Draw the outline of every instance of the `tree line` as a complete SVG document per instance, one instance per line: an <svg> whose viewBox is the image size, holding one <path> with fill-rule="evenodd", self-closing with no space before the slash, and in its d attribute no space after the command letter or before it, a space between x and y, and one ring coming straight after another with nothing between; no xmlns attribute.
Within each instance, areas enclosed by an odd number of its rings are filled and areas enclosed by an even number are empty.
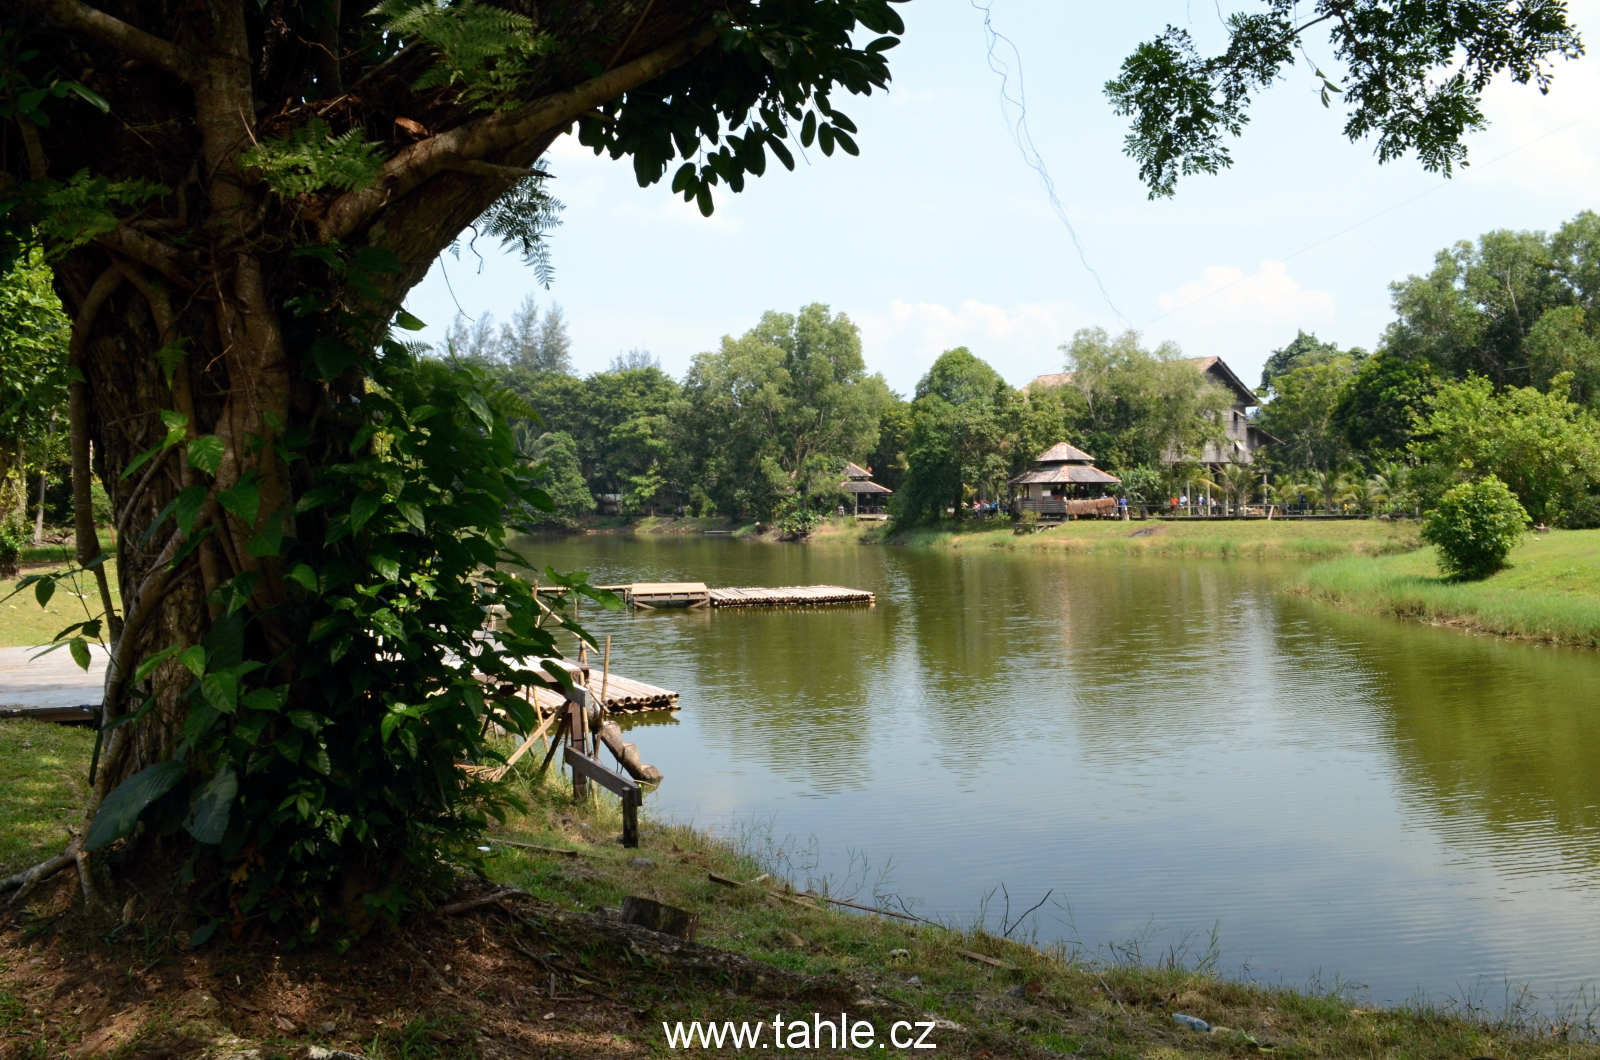
<svg viewBox="0 0 1600 1060"><path fill-rule="evenodd" d="M1263 374L1260 425L1280 440L1265 452L1278 499L1302 495L1315 505L1426 511L1451 487L1493 475L1508 485L1533 520L1558 527L1600 526L1600 225L1600 216L1586 210L1552 233L1495 231L1438 252L1431 271L1391 284L1395 317L1373 351L1340 348L1303 333L1269 357Z"/></svg>

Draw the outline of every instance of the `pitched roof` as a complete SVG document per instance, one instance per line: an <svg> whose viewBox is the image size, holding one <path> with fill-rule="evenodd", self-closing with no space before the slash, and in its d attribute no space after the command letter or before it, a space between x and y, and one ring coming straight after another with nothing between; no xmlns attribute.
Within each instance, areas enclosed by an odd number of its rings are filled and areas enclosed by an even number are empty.
<svg viewBox="0 0 1600 1060"><path fill-rule="evenodd" d="M868 481L848 480L840 484L841 492L852 494L891 494L891 490L878 484Z"/></svg>
<svg viewBox="0 0 1600 1060"><path fill-rule="evenodd" d="M1010 485L1022 485L1032 483L1081 483L1085 484L1118 483L1120 479L1092 467L1075 464L1058 464L1048 467L1033 469L1008 481Z"/></svg>
<svg viewBox="0 0 1600 1060"><path fill-rule="evenodd" d="M860 480L866 480L871 478L871 472L852 462L848 462L843 472L845 479Z"/></svg>
<svg viewBox="0 0 1600 1060"><path fill-rule="evenodd" d="M1093 464L1094 458L1083 451L1065 442L1060 442L1035 458L1036 463L1054 463Z"/></svg>
<svg viewBox="0 0 1600 1060"><path fill-rule="evenodd" d="M1186 358L1203 373L1207 374L1229 389L1248 406L1259 405L1259 398L1226 364L1220 357ZM1048 389L1068 385L1073 381L1074 373L1065 372L1039 375L1020 389L1026 392L1035 388Z"/></svg>

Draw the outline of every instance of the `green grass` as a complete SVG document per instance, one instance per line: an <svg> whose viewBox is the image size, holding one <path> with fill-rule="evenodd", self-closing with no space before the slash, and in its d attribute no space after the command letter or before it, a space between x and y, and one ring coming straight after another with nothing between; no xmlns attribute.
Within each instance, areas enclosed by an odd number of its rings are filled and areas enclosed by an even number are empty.
<svg viewBox="0 0 1600 1060"><path fill-rule="evenodd" d="M958 528L917 528L888 532L886 542L916 547L962 549L982 548L1069 553L1193 557L1326 560L1344 556L1380 555L1412 551L1421 546L1416 523L1405 520L1251 520L1200 519L1167 521L1076 520L1053 525L1034 534L1015 534L1009 523L971 525Z"/></svg>
<svg viewBox="0 0 1600 1060"><path fill-rule="evenodd" d="M47 607L42 608L37 604L33 587L14 593L18 578L0 581L0 647L24 647L49 644L61 629L99 614L98 592L92 575L82 575L75 585L61 582ZM22 576L63 569L63 564L55 563L33 564L25 559ZM107 560L106 569L114 600L120 605L115 560Z"/></svg>
<svg viewBox="0 0 1600 1060"><path fill-rule="evenodd" d="M1368 559L1344 559L1319 565L1306 572L1298 588L1309 595L1355 610L1411 618L1491 632L1505 636L1600 648L1600 530L1556 531L1527 538L1511 553L1508 568L1482 581L1457 583L1441 576L1433 548L1402 555Z"/></svg>
<svg viewBox="0 0 1600 1060"><path fill-rule="evenodd" d="M89 728L20 719L0 719L0 877L5 877L61 852L69 838L65 827L80 828L88 789L87 771L95 734Z"/></svg>

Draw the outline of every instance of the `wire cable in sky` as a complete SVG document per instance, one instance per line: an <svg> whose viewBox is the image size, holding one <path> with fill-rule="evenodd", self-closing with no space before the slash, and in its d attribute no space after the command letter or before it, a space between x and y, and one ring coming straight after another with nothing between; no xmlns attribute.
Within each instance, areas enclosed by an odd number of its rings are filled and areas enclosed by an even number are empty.
<svg viewBox="0 0 1600 1060"><path fill-rule="evenodd" d="M1105 302L1124 324L1131 327L1129 320L1117 307L1108 292L1099 273L1089 264L1084 248L1058 196L1055 185L1031 137L1027 122L1027 111L1020 53L1015 44L992 26L989 0L970 0L973 7L983 13L983 24L987 42L987 59L991 70L1001 77L1000 98L1002 113L1026 164L1038 173L1052 208L1067 230L1083 268L1092 275ZM1015 58L1017 97L1010 95L1011 69L996 55L996 45L1003 41ZM1012 120L1012 107L1016 112L1016 119Z"/></svg>
<svg viewBox="0 0 1600 1060"><path fill-rule="evenodd" d="M1280 259L1270 260L1272 264L1282 264L1369 223L1396 211L1434 192L1469 178L1477 172L1533 145L1567 130L1600 113L1599 108L1505 152L1470 170L1459 180L1446 179L1400 202L1321 239ZM1147 327L1197 304L1215 295L1263 274L1270 265L1210 291L1147 321L1141 327Z"/></svg>

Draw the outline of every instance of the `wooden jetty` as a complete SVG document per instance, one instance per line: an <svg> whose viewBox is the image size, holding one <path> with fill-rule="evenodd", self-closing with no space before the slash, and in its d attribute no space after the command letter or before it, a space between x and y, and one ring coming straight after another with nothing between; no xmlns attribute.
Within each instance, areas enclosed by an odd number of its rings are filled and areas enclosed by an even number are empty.
<svg viewBox="0 0 1600 1060"><path fill-rule="evenodd" d="M876 595L868 591L829 585L809 586L731 588L710 588L703 582L639 583L598 587L618 593L629 606L651 608L713 607L783 607L846 604L874 604Z"/></svg>

